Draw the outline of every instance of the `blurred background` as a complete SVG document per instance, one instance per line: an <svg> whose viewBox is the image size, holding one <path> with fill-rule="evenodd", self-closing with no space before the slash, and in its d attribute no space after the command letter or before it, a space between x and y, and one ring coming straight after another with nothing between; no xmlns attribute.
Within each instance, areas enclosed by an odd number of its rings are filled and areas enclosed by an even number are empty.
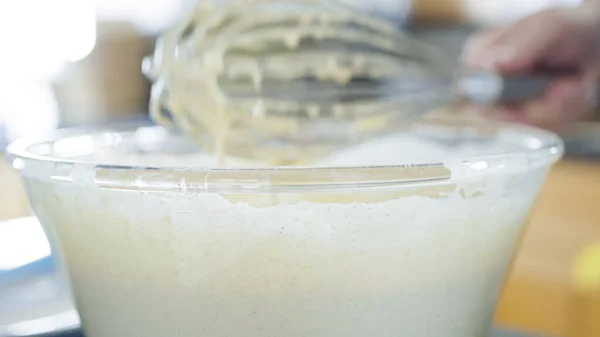
<svg viewBox="0 0 600 337"><path fill-rule="evenodd" d="M125 120L146 118L150 86L140 71L142 58L152 52L155 38L194 4L194 0L21 0L17 1L0 1L0 41L3 45L0 55L0 148L3 152L8 142L18 137L49 132L59 127L87 125ZM600 207L600 160L600 127L589 121L564 132L568 147L567 159L555 169L532 217L531 224L515 262L498 311L497 322L500 326L547 336L600 337ZM507 24L524 16L552 6L573 6L581 0L343 0L392 21L402 27L449 50L448 56L457 60L464 42L471 32L482 27ZM49 254L49 247L36 221L6 220L31 216L24 191L16 174L2 161L0 165L0 276L41 260ZM10 316L7 301L2 302L9 290L0 281L0 327ZM34 301L36 292L22 289L23 295L7 297L15 300ZM49 291L55 296L59 290L38 285L37 292Z"/></svg>

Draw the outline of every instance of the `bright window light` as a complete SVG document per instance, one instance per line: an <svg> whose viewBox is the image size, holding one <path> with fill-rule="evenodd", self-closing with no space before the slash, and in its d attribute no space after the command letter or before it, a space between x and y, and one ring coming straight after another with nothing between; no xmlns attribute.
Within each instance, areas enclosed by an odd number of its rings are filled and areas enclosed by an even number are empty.
<svg viewBox="0 0 600 337"><path fill-rule="evenodd" d="M9 270L23 266L43 258L49 256L51 251L50 246L45 234L38 221L33 218L23 218L2 222L0 226L0 271L5 270Z"/></svg>

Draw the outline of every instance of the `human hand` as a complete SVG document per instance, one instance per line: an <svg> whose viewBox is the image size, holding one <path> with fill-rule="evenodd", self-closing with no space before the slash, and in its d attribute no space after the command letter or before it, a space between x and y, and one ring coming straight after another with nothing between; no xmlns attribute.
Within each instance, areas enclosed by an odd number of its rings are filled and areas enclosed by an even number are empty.
<svg viewBox="0 0 600 337"><path fill-rule="evenodd" d="M486 109L486 113L493 118L515 121L547 127L555 127L566 123L584 119L591 116L593 109L598 107L598 85L600 78L600 0L587 2L576 8L550 9L528 17L509 26L479 33L471 38L464 51L464 61L468 67L493 70L505 75L530 74L541 71L559 72L568 71L571 75L556 81L538 98L528 103L517 106L499 106Z"/></svg>

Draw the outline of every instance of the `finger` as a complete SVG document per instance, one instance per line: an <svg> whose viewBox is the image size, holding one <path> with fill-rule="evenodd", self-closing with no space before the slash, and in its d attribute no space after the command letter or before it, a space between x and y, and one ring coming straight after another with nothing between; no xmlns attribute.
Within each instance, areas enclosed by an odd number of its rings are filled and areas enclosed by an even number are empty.
<svg viewBox="0 0 600 337"><path fill-rule="evenodd" d="M598 92L598 86L596 82L589 82L582 78L572 78L559 81L554 84L544 95L537 99L519 106L496 106L485 109L483 113L491 119L513 122L533 125L548 128L552 128L589 117L597 105L590 92Z"/></svg>
<svg viewBox="0 0 600 337"><path fill-rule="evenodd" d="M588 82L582 77L562 80L553 85L541 99L531 102L527 108L526 113L527 119L533 123L541 123L545 122L552 123L565 123L584 119L592 110L595 104L591 98L590 93L596 89L595 83Z"/></svg>
<svg viewBox="0 0 600 337"><path fill-rule="evenodd" d="M480 114L481 115L491 120L523 124L529 124L525 114L522 107L518 106L496 105L498 106L492 106L479 110Z"/></svg>
<svg viewBox="0 0 600 337"><path fill-rule="evenodd" d="M486 56L486 50L495 43L497 39L501 36L505 29L493 29L477 33L471 36L466 43L461 56L462 62L470 67L486 69L490 68L489 60Z"/></svg>
<svg viewBox="0 0 600 337"><path fill-rule="evenodd" d="M588 59L583 65L582 67L585 80L590 81L597 81L600 77L600 46L592 53Z"/></svg>
<svg viewBox="0 0 600 337"><path fill-rule="evenodd" d="M596 110L600 109L600 50L596 50L596 51L592 53L589 59L585 62L583 66L582 77L585 88L586 100L588 105L591 109Z"/></svg>
<svg viewBox="0 0 600 337"><path fill-rule="evenodd" d="M519 73L527 71L531 69L544 58L549 50L556 45L559 40L571 29L569 21L563 11L548 10L529 17L519 21L505 30L498 36L494 40L492 44L488 45L482 57L485 57L494 69L504 73Z"/></svg>
<svg viewBox="0 0 600 337"><path fill-rule="evenodd" d="M588 116L595 106L591 93L597 91L597 86L595 82L588 82L583 78L572 78L559 81L552 85L546 93L538 99L529 102L519 107L498 107L489 113L491 118L546 127L563 124L584 119Z"/></svg>

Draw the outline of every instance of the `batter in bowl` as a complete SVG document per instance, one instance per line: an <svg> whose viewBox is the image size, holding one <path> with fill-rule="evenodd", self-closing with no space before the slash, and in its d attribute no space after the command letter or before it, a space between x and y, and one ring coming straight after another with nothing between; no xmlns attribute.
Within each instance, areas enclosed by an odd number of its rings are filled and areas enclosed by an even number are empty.
<svg viewBox="0 0 600 337"><path fill-rule="evenodd" d="M135 137L128 133L110 137L100 134L85 157L78 137L59 140L63 157L71 143L74 161L104 163L103 168L77 164L69 170L59 165L49 170L27 164L23 172L32 205L55 246L61 248L87 337L129 336L304 336L346 336L481 337L489 329L500 285L533 201L545 176L546 166L522 166L528 161L518 153L501 155L511 144L468 142L455 148L411 134L385 138L323 158L320 165L301 171L270 168L261 163L229 158L230 162L250 169L204 170L201 163L215 164L213 155L171 155L160 152L131 153L119 146ZM474 155L483 151L497 155L477 161L456 161L463 155ZM386 166L393 164L436 162L436 158L445 165ZM401 145L408 150L403 161L393 155ZM137 165L137 170L111 169L115 164ZM377 167L353 167L361 158ZM122 139L116 143L97 144L108 139ZM494 158L503 158L500 166L494 166ZM450 179L435 180L449 172ZM405 184L391 183L405 177Z"/></svg>

